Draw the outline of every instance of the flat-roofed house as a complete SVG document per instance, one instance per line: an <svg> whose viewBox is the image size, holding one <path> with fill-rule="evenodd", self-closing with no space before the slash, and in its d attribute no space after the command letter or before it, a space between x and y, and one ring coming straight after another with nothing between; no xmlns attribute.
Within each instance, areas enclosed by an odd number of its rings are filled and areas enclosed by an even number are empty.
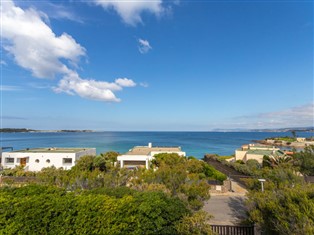
<svg viewBox="0 0 314 235"><path fill-rule="evenodd" d="M277 148L269 146L265 146L250 144L248 145L243 145L239 150L238 148L235 152L235 160L241 160L244 162L245 162L250 159L254 159L261 163L263 162L263 157L272 155L273 156L282 156L285 154L278 148Z"/></svg>
<svg viewBox="0 0 314 235"><path fill-rule="evenodd" d="M96 155L96 148L34 148L32 149L27 149L2 153L2 166L5 168L13 168L16 166L23 166L25 170L32 171L40 171L42 168L54 166L57 168L63 167L65 169L69 169L73 167L78 159L83 156L88 155Z"/></svg>
<svg viewBox="0 0 314 235"><path fill-rule="evenodd" d="M181 151L181 147L175 146L176 147L159 146L153 147L151 142L150 144L149 142L148 146L136 146L128 151L128 152L124 154L117 157L118 162L120 163L120 167L132 168L139 167L145 167L147 170L149 167L149 162L153 159L156 154L163 153L175 153L179 155L180 156L185 156L186 154L185 152Z"/></svg>

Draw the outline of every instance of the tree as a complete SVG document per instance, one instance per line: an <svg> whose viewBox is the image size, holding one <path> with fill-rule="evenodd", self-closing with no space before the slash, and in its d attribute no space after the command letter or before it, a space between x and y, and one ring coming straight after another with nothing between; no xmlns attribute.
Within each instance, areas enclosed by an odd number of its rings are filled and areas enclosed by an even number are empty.
<svg viewBox="0 0 314 235"><path fill-rule="evenodd" d="M193 180L191 180L180 186L180 192L184 193L186 195L188 203L189 203L189 208L195 211L199 210L203 207L204 203L204 201L209 199L210 198L209 189L210 191L210 186L205 179L201 180L200 180L196 178Z"/></svg>
<svg viewBox="0 0 314 235"><path fill-rule="evenodd" d="M73 171L77 171L75 170L82 171L93 171L95 169L94 162L95 156L86 155L88 156L83 156L81 157L76 161L75 166L70 169Z"/></svg>
<svg viewBox="0 0 314 235"><path fill-rule="evenodd" d="M190 214L189 210L185 207L184 203L177 198L172 198L160 192L149 192L137 193L126 190L121 191L110 196L108 191L99 190L87 191L79 191L72 193L65 190L50 186L32 185L19 188L0 188L0 234L99 234L177 234L175 226L177 222L181 220L184 215Z"/></svg>
<svg viewBox="0 0 314 235"><path fill-rule="evenodd" d="M162 164L159 168L155 173L156 180L160 180L160 182L166 186L170 191L172 196L177 196L181 185L185 182L187 175L186 169L183 165L179 165L179 166L175 168L171 168L173 167L168 165Z"/></svg>
<svg viewBox="0 0 314 235"><path fill-rule="evenodd" d="M293 234L291 235L308 234L314 234L314 213L313 215L314 207L314 185L301 185L299 184L292 187L273 188L272 190L266 190L263 192L254 190L249 192L247 206L248 204L250 219L253 223L259 224L266 234L280 235Z"/></svg>
<svg viewBox="0 0 314 235"><path fill-rule="evenodd" d="M250 159L246 161L246 166L252 171L256 171L260 169L262 167L260 163L255 159Z"/></svg>
<svg viewBox="0 0 314 235"><path fill-rule="evenodd" d="M314 175L314 145L311 145L306 147L305 146L304 150L295 154L294 157L297 161L297 163L300 168L301 173L305 174L306 175Z"/></svg>
<svg viewBox="0 0 314 235"><path fill-rule="evenodd" d="M158 167L162 164L169 166L171 168L176 168L177 166L186 162L186 158L184 157L182 157L175 153L162 153L155 155L153 160L152 162L154 166Z"/></svg>
<svg viewBox="0 0 314 235"><path fill-rule="evenodd" d="M292 130L291 133L294 139L297 137L296 132L295 130Z"/></svg>
<svg viewBox="0 0 314 235"><path fill-rule="evenodd" d="M99 154L102 156L108 161L112 162L113 163L117 161L117 155L118 157L119 153L113 151L109 151L109 152Z"/></svg>
<svg viewBox="0 0 314 235"><path fill-rule="evenodd" d="M208 222L211 217L205 212L204 211L200 211L198 212L197 212L192 215L188 215L184 217L177 223L176 228L179 235L192 235L190 234L197 235L210 235L214 234L211 229L211 227Z"/></svg>
<svg viewBox="0 0 314 235"><path fill-rule="evenodd" d="M101 156L97 156L96 159L95 157L93 163L95 168L99 169L101 172L102 170L102 172L107 170L107 160L103 155L99 155Z"/></svg>
<svg viewBox="0 0 314 235"><path fill-rule="evenodd" d="M216 179L223 176L218 175L216 170L204 162L194 158L189 158L182 157L176 154L170 154L165 153L156 155L152 165L157 168L146 171L139 170L133 180L133 187L142 190L151 190L155 191L158 189L166 193L170 193L171 196L179 198L187 202L189 208L195 211L201 209L204 203L204 201L209 199L209 192L210 186L207 182L208 177Z"/></svg>
<svg viewBox="0 0 314 235"><path fill-rule="evenodd" d="M287 155L281 155L283 156L275 155L265 155L263 158L263 166L267 166L273 168L280 166L284 166L285 165L289 167L291 167L293 162L293 158L291 156Z"/></svg>

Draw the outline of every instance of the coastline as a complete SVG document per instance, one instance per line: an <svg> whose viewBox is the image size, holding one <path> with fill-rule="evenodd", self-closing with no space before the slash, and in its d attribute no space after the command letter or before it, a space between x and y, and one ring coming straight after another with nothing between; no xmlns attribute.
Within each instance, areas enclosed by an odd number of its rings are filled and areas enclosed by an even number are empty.
<svg viewBox="0 0 314 235"><path fill-rule="evenodd" d="M38 130L23 128L1 128L0 131L2 133L56 133L77 132L81 133L82 132L96 132L92 130Z"/></svg>
<svg viewBox="0 0 314 235"><path fill-rule="evenodd" d="M310 141L298 142L297 141L293 142L284 141L276 142L276 140L253 140L253 142L258 143L263 145L272 146L282 147L299 148L304 148L311 145L314 145L314 141Z"/></svg>

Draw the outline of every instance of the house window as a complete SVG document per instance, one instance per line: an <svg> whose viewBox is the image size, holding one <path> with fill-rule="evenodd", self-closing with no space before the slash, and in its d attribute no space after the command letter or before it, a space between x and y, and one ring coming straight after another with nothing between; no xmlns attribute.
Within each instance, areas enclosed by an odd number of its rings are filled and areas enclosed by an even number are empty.
<svg viewBox="0 0 314 235"><path fill-rule="evenodd" d="M36 159L35 162L38 163L39 163L39 159Z"/></svg>
<svg viewBox="0 0 314 235"><path fill-rule="evenodd" d="M50 159L48 159L47 158L46 163L50 163Z"/></svg>
<svg viewBox="0 0 314 235"><path fill-rule="evenodd" d="M5 158L5 163L14 163L14 158Z"/></svg>
<svg viewBox="0 0 314 235"><path fill-rule="evenodd" d="M72 158L63 158L63 163L66 164L72 164Z"/></svg>

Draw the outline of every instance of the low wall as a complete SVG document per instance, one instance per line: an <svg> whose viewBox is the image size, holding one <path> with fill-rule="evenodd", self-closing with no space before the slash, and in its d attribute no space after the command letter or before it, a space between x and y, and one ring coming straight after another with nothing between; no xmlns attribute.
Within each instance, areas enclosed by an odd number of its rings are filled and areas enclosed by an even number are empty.
<svg viewBox="0 0 314 235"><path fill-rule="evenodd" d="M225 180L222 185L210 185L211 187L212 188L208 191L211 193L225 193L229 191L230 191L230 182L229 180Z"/></svg>

